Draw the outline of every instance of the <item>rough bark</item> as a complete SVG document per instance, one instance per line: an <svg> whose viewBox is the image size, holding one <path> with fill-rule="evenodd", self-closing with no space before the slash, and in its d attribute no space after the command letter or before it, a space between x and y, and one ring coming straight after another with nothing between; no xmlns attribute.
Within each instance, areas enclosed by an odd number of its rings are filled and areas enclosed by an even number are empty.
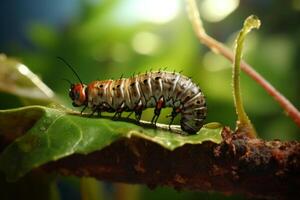
<svg viewBox="0 0 300 200"><path fill-rule="evenodd" d="M57 171L64 175L91 176L103 180L131 183L147 184L150 188L160 185L170 186L179 189L183 189L205 191L217 191L229 194L242 194L248 197L252 197L266 199L282 199L297 198L300 194L300 142L265 141L258 139L251 139L247 137L242 133L231 134L229 129L223 129L223 137L224 141L220 144L216 144L209 142L197 145L185 145L173 151L169 151L156 144L138 138L124 139L116 142L102 150L86 155L81 155L77 154L43 166L43 169L50 171Z"/></svg>

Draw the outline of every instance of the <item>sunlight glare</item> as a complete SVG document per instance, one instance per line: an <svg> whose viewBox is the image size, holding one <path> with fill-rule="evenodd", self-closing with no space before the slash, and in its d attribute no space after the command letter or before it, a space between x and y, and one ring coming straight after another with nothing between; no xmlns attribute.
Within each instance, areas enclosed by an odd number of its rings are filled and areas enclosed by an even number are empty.
<svg viewBox="0 0 300 200"><path fill-rule="evenodd" d="M121 23L125 24L135 22L148 22L160 24L166 23L172 20L178 15L180 7L180 1L178 0L142 0L144 1L138 0L124 0L120 6L117 13L118 18Z"/></svg>

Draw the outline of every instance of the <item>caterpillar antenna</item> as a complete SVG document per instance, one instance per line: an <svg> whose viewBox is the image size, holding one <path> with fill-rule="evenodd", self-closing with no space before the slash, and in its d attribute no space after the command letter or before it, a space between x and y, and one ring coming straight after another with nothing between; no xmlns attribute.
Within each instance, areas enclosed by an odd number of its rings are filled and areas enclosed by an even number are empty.
<svg viewBox="0 0 300 200"><path fill-rule="evenodd" d="M76 76L82 85L83 85L83 83L80 78L79 76L74 69L66 60L61 57L58 57L56 58L60 60L67 65Z"/></svg>

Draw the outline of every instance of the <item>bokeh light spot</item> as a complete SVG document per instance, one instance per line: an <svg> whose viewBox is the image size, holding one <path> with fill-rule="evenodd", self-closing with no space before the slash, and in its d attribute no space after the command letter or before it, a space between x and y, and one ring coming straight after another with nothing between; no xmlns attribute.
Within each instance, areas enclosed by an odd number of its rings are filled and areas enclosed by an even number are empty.
<svg viewBox="0 0 300 200"><path fill-rule="evenodd" d="M237 8L239 4L239 0L203 0L200 4L199 8L204 19L211 22L217 22L222 20L225 18Z"/></svg>
<svg viewBox="0 0 300 200"><path fill-rule="evenodd" d="M118 10L117 14L119 19L122 23L123 24L134 22L148 22L160 24L166 23L170 21L176 17L179 12L180 6L180 1L178 0L142 0L144 1L138 0L126 0L121 4L119 9Z"/></svg>
<svg viewBox="0 0 300 200"><path fill-rule="evenodd" d="M293 0L292 3L293 10L294 9L298 11L300 11L300 1L298 0Z"/></svg>
<svg viewBox="0 0 300 200"><path fill-rule="evenodd" d="M133 39L132 42L132 46L134 50L138 53L146 55L154 54L158 48L161 42L159 37L156 35L152 33L148 32L141 32L137 34L136 34Z"/></svg>

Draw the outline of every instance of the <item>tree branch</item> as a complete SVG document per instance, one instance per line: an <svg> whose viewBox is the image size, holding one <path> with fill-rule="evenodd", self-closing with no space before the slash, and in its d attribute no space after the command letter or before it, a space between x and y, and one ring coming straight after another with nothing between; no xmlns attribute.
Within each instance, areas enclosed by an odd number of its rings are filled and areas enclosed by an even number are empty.
<svg viewBox="0 0 300 200"><path fill-rule="evenodd" d="M222 55L230 61L233 62L234 60L234 55L232 51L221 43L216 40L207 34L204 29L202 24L195 0L187 0L187 5L189 17L195 31L196 35L200 41L202 43L208 47L214 52ZM291 119L300 127L300 113L298 109L285 97L278 91L266 80L248 64L242 60L240 65L242 70L261 86L265 89L267 93L273 97L280 105Z"/></svg>
<svg viewBox="0 0 300 200"><path fill-rule="evenodd" d="M138 138L124 139L114 143L102 150L86 155L73 155L57 161L46 164L42 168L48 171L57 171L64 175L91 176L103 180L131 183L141 183L153 187L160 185L170 186L179 190L184 189L206 191L217 191L228 194L242 194L248 197L275 199L286 199L300 196L300 143L296 142L281 142L276 140L267 142L259 139L251 139L241 132L235 134L231 134L230 130L225 128L222 133L224 141L220 144L215 144L211 142L207 142L197 145L186 145L173 151L169 151L158 145Z"/></svg>

